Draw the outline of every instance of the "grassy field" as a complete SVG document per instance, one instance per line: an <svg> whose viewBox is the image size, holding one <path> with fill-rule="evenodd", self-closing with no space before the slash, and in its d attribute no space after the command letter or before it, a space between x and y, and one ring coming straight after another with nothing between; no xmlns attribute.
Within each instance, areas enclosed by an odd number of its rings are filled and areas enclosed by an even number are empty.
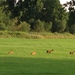
<svg viewBox="0 0 75 75"><path fill-rule="evenodd" d="M70 56L69 52L75 50L75 39L28 39L12 38L0 38L0 75L75 75L75 54L71 55ZM54 50L51 54L47 54L46 51L46 50L50 50L48 49L54 49ZM36 51L36 55L31 55L31 52L35 51ZM10 51L13 50L13 53L12 54L8 54L9 50Z"/></svg>

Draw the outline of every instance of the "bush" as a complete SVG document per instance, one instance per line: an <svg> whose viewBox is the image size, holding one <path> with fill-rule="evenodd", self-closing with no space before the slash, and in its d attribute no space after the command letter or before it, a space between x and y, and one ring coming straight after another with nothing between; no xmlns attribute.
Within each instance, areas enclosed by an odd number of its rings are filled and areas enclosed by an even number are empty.
<svg viewBox="0 0 75 75"><path fill-rule="evenodd" d="M28 24L28 23L24 21L23 23L22 21L18 27L18 31L22 31L29 32L30 30L30 24Z"/></svg>
<svg viewBox="0 0 75 75"><path fill-rule="evenodd" d="M2 23L1 21L0 26L0 30L5 30L6 28L5 23Z"/></svg>
<svg viewBox="0 0 75 75"><path fill-rule="evenodd" d="M62 20L56 19L55 20L53 27L54 32L56 32L60 33L64 32L64 31L66 28L66 20Z"/></svg>
<svg viewBox="0 0 75 75"><path fill-rule="evenodd" d="M45 30L43 22L39 20L37 20L34 25L34 31L39 32L44 32Z"/></svg>
<svg viewBox="0 0 75 75"><path fill-rule="evenodd" d="M9 25L7 26L7 30L10 31L17 31L18 29L18 25L20 24L17 17L16 18L10 19Z"/></svg>
<svg viewBox="0 0 75 75"><path fill-rule="evenodd" d="M52 26L52 22L50 22L48 23L44 22L45 31L48 31L46 32L51 31Z"/></svg>
<svg viewBox="0 0 75 75"><path fill-rule="evenodd" d="M70 27L70 31L73 35L75 32L75 24Z"/></svg>

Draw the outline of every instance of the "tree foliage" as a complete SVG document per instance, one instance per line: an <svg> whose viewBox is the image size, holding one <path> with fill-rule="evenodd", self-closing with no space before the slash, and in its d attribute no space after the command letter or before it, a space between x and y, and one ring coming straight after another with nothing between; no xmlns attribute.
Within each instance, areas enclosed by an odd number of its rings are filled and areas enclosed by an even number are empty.
<svg viewBox="0 0 75 75"><path fill-rule="evenodd" d="M70 0L72 1L68 2L65 4L64 5L66 8L68 5L69 14L68 25L70 34L71 33L75 33L75 0Z"/></svg>
<svg viewBox="0 0 75 75"><path fill-rule="evenodd" d="M16 0L4 0L0 2L0 6L1 10L0 11L2 15L3 19L0 19L0 21L4 23L8 30L12 30L13 27L15 29L13 30L26 31L36 31L40 32L45 31L49 32L47 31L54 32L60 32L58 33L64 32L68 25L67 24L68 15L66 14L69 14L65 11L64 7L61 6L63 5L61 5L59 0L18 0L16 3ZM68 22L70 20L69 18ZM19 29L16 28L18 27ZM71 12L70 14L72 14ZM4 18L3 16L4 14ZM70 15L69 16L70 18Z"/></svg>

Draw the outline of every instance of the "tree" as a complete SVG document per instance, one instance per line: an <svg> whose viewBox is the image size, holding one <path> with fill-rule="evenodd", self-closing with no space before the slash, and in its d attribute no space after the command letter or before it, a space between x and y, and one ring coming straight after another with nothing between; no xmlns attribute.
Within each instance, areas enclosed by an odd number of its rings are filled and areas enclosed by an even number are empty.
<svg viewBox="0 0 75 75"><path fill-rule="evenodd" d="M31 25L30 28L31 26L31 30L33 30L36 24L35 25L36 20L38 23L41 23L41 26L38 26L41 27L42 26L43 28L43 24L40 22L44 22L44 25L45 23L43 30L45 28L46 31L50 31L49 30L53 32L64 32L64 31L66 27L66 23L67 17L66 13L64 9L61 5L59 0L17 0L17 3L16 0L6 0L6 2L4 3L6 3L4 11L5 11L7 15L9 12L11 14L10 17L11 21L13 17L13 19L17 18L17 22L16 25L19 25L20 23L25 21ZM38 21L39 18L40 21Z"/></svg>
<svg viewBox="0 0 75 75"><path fill-rule="evenodd" d="M72 1L65 3L67 4L64 4L65 7L68 6L69 11L69 15L68 18L69 16L68 22L69 32L71 33L75 33L75 0L70 0Z"/></svg>
<svg viewBox="0 0 75 75"><path fill-rule="evenodd" d="M52 22L52 27L51 31L54 32L63 32L64 31L66 27L67 13L66 12L60 3L60 1L58 0L44 0L44 8L42 12L43 12L43 14L42 19L46 22ZM62 25L62 23L63 23L63 24Z"/></svg>
<svg viewBox="0 0 75 75"><path fill-rule="evenodd" d="M25 0L23 6L23 11L22 9L23 14L21 18L22 22L24 20L28 22L33 18L36 20L40 19L41 17L41 12L43 8L43 4L42 0Z"/></svg>
<svg viewBox="0 0 75 75"><path fill-rule="evenodd" d="M3 0L4 1L0 1L0 30L4 30L7 29L8 24L9 26L9 20L10 22L9 18L9 14L8 16L4 11L6 4L5 6L5 1Z"/></svg>
<svg viewBox="0 0 75 75"><path fill-rule="evenodd" d="M60 7L58 10L57 14L56 12L57 16L55 14L55 17L53 21L53 25L52 30L54 32L61 32L59 33L64 32L65 28L66 30L67 24L68 15L67 12L64 10L65 9Z"/></svg>

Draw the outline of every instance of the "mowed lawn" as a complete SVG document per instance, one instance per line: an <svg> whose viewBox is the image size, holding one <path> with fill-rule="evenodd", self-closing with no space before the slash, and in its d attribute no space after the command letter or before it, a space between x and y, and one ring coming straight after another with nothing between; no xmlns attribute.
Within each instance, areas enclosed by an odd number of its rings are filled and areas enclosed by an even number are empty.
<svg viewBox="0 0 75 75"><path fill-rule="evenodd" d="M75 51L75 39L28 39L12 38L0 38L0 75L75 75L75 54L71 55L68 53L71 51ZM54 51L50 54L48 54L47 55L46 50L50 50L53 49ZM13 50L13 53L12 54L8 54L9 50L10 51ZM31 55L31 52L36 52L36 55Z"/></svg>

